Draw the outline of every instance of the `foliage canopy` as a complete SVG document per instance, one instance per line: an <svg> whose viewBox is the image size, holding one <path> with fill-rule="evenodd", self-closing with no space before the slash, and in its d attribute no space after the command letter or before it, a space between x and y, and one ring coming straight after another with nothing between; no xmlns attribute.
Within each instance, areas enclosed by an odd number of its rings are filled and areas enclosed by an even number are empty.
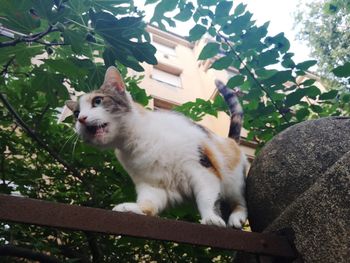
<svg viewBox="0 0 350 263"><path fill-rule="evenodd" d="M57 124L57 108L76 91L87 91L97 88L102 82L106 67L116 64L124 75L128 87L135 100L146 106L149 98L144 91L138 87L139 78L126 76L127 68L142 71L141 62L156 64L155 49L150 43L150 36L145 30L146 25L142 20L143 13L136 8L132 0L107 1L103 0L76 1L58 0L0 0L0 22L7 31L0 38L0 60L1 68L0 91L0 146L2 154L0 158L1 192L9 194L15 192L29 197L109 209L114 204L133 199L135 195L132 183L112 153L93 149L77 140L71 127L72 118L64 124ZM315 85L315 81L307 78L302 81L298 81L316 61L294 62L292 53L288 52L289 44L283 33L268 37L268 23L256 25L243 3L233 7L232 1L199 0L195 3L183 0L146 0L146 4L154 5L154 14L151 22L163 29L166 25L175 26L175 22L192 20L196 23L190 31L189 40L194 41L211 36L199 56L201 60L213 60L212 69L224 70L231 66L239 70L239 74L228 81L230 87L240 86L243 93L242 102L245 113L244 127L249 131L248 140L255 140L262 145L277 133L294 124L310 118L343 114L350 101L348 94L338 98L336 89L324 93ZM75 233L52 229L0 223L1 244L10 243L17 246L48 252L54 257L71 262L129 262L137 261L210 262L214 261L227 262L232 260L233 254L208 248L196 248L188 246L122 237L118 238L85 233ZM227 109L219 96L215 101L198 100L186 103L176 109L198 121L205 114L216 115L218 110ZM168 211L164 216L195 221L199 218L190 205ZM349 81L349 63L344 63L333 73ZM282 69L273 69L277 63ZM68 91L67 85L75 89Z"/></svg>
<svg viewBox="0 0 350 263"><path fill-rule="evenodd" d="M304 4L300 4L299 9L295 15L295 23L296 27L299 31L298 38L308 43L311 49L311 55L318 60L317 70L321 76L330 80L334 79L334 75L330 74L330 71L337 66L341 66L350 60L350 2L346 0L319 0ZM339 86L339 82L328 83L333 86ZM346 87L348 83L344 82L340 84ZM342 79L337 79L338 82Z"/></svg>

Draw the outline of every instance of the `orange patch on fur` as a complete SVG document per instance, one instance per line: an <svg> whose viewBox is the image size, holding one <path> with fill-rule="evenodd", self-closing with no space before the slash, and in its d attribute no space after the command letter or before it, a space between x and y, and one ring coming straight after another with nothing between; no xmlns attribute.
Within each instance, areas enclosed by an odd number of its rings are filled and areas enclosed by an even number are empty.
<svg viewBox="0 0 350 263"><path fill-rule="evenodd" d="M212 166L212 167L208 168L211 169L215 175L216 176L220 179L222 179L222 174L220 173L220 169L219 164L217 160L217 158L213 151L210 149L208 145L204 145L203 149L203 153L209 160Z"/></svg>
<svg viewBox="0 0 350 263"><path fill-rule="evenodd" d="M240 150L238 145L233 139L227 138L226 138L224 142L220 141L215 141L215 143L219 151L220 151L224 158L224 163L227 168L231 170L232 170L240 163L241 159L241 150Z"/></svg>
<svg viewBox="0 0 350 263"><path fill-rule="evenodd" d="M146 214L146 215L153 216L157 214L156 208L155 207L151 201L145 201L141 203L140 202L139 206L142 212Z"/></svg>

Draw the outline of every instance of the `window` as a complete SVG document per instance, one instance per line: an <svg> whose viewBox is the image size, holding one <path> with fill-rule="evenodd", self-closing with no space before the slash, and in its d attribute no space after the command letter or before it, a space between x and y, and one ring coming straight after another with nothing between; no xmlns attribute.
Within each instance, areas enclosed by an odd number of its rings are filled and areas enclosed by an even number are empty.
<svg viewBox="0 0 350 263"><path fill-rule="evenodd" d="M162 69L158 68L153 68L152 77L154 79L160 82L165 83L171 86L176 87L182 87L181 78L180 76L181 72L174 72L166 71Z"/></svg>
<svg viewBox="0 0 350 263"><path fill-rule="evenodd" d="M175 107L179 105L177 104L176 103L165 100L164 99L154 98L154 110L171 110Z"/></svg>
<svg viewBox="0 0 350 263"><path fill-rule="evenodd" d="M176 49L175 51L176 45L177 44L164 38L156 35L153 35L152 40L153 40L152 43L156 48L158 53L159 52L161 53L165 56L171 56L175 57L176 55Z"/></svg>
<svg viewBox="0 0 350 263"><path fill-rule="evenodd" d="M157 51L157 52L161 52L162 53L166 56L166 55L175 56L176 56L176 52L174 47L170 47L156 42L151 43L156 47Z"/></svg>

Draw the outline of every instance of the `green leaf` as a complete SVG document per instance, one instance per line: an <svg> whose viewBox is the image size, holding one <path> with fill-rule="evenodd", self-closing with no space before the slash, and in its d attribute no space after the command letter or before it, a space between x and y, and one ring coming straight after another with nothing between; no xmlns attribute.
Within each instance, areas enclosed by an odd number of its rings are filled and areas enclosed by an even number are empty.
<svg viewBox="0 0 350 263"><path fill-rule="evenodd" d="M264 79L270 78L271 77L277 73L278 71L274 69L269 70L265 69L257 69L255 72L257 75L258 76Z"/></svg>
<svg viewBox="0 0 350 263"><path fill-rule="evenodd" d="M39 27L41 23L40 19L38 17L34 16L29 12L32 6L32 1L24 0L9 1L3 0L0 4L1 8L0 9L0 22L3 26L21 33L26 34L30 33L33 30Z"/></svg>
<svg viewBox="0 0 350 263"><path fill-rule="evenodd" d="M49 68L62 74L68 78L73 79L84 79L89 71L86 68L79 66L79 59L72 57L74 58L62 59L47 59L43 60L45 63Z"/></svg>
<svg viewBox="0 0 350 263"><path fill-rule="evenodd" d="M334 69L331 71L338 77L350 77L350 62L349 62L345 63L345 64Z"/></svg>
<svg viewBox="0 0 350 263"><path fill-rule="evenodd" d="M343 94L342 100L345 104L346 103L350 102L350 94L345 94L344 96Z"/></svg>
<svg viewBox="0 0 350 263"><path fill-rule="evenodd" d="M308 79L303 82L302 83L303 86L308 86L312 85L317 81L314 79Z"/></svg>
<svg viewBox="0 0 350 263"><path fill-rule="evenodd" d="M59 21L63 21L63 18L69 16L70 10L69 8L63 8L65 7L58 8L54 7L54 1L38 0L34 0L36 1L31 1L32 3L31 9L35 10L35 14L41 18L44 18L48 20L51 24L55 24ZM76 1L74 2L78 2L80 1Z"/></svg>
<svg viewBox="0 0 350 263"><path fill-rule="evenodd" d="M269 86L272 85L284 84L289 81L293 81L295 80L293 76L292 77L292 72L291 70L288 70L284 71L279 71L277 72L272 76L271 77L264 80L263 81L264 84Z"/></svg>
<svg viewBox="0 0 350 263"><path fill-rule="evenodd" d="M191 3L188 4L187 3L183 9L180 9L180 12L173 18L175 19L183 22L189 20L192 16L192 11L194 8L193 4Z"/></svg>
<svg viewBox="0 0 350 263"><path fill-rule="evenodd" d="M244 83L244 79L245 79L243 75L238 75L231 77L227 83L227 87L232 88L242 85Z"/></svg>
<svg viewBox="0 0 350 263"><path fill-rule="evenodd" d="M145 5L152 4L153 4L160 1L161 0L146 0L145 3Z"/></svg>
<svg viewBox="0 0 350 263"><path fill-rule="evenodd" d="M205 27L201 25L198 24L196 25L189 31L189 35L188 40L190 41L194 41L198 40L205 34L207 30L206 27Z"/></svg>
<svg viewBox="0 0 350 263"><path fill-rule="evenodd" d="M85 38L86 36L83 31L79 30L72 29L68 29L63 32L64 41L66 44L70 44L73 52L79 55L82 54L83 48L82 42L83 43L85 42Z"/></svg>
<svg viewBox="0 0 350 263"><path fill-rule="evenodd" d="M246 12L244 15L237 17L232 20L228 23L225 24L222 29L225 34L230 35L234 33L238 35L241 34L242 31L248 27L251 21L252 15L250 12Z"/></svg>
<svg viewBox="0 0 350 263"><path fill-rule="evenodd" d="M136 59L130 56L128 56L128 51L124 49L121 48L117 49L113 47L107 47L103 53L103 57L106 67L110 66L115 65L115 61L117 60L124 65L133 69L136 71L140 72L144 71L143 67L140 65Z"/></svg>
<svg viewBox="0 0 350 263"><path fill-rule="evenodd" d="M255 59L257 60L256 62L257 66L262 68L263 67L267 67L265 66L272 65L278 63L279 54L278 51L274 50L269 50L267 51L262 53Z"/></svg>
<svg viewBox="0 0 350 263"><path fill-rule="evenodd" d="M231 56L230 55L226 55L228 56L225 56L215 61L211 66L211 68L218 70L220 70L228 68L232 63L232 61L233 61Z"/></svg>
<svg viewBox="0 0 350 263"><path fill-rule="evenodd" d="M296 66L297 69L305 71L309 69L311 67L317 64L317 61L315 60L307 60L309 61L305 61L298 64Z"/></svg>
<svg viewBox="0 0 350 263"><path fill-rule="evenodd" d="M311 105L310 107L312 110L313 111L316 113L320 113L323 112L323 108L321 106L317 105Z"/></svg>
<svg viewBox="0 0 350 263"><path fill-rule="evenodd" d="M300 103L301 99L306 95L306 89L302 89L300 88L295 91L287 95L286 98L285 103L286 107L290 107Z"/></svg>
<svg viewBox="0 0 350 263"><path fill-rule="evenodd" d="M164 13L172 11L177 7L179 0L173 0L171 1L161 1L156 5L152 20L156 21L164 19Z"/></svg>
<svg viewBox="0 0 350 263"><path fill-rule="evenodd" d="M310 113L309 109L307 108L303 108L299 109L296 113L296 117L298 121L301 121L305 119Z"/></svg>
<svg viewBox="0 0 350 263"><path fill-rule="evenodd" d="M335 98L338 94L338 90L332 90L321 94L319 97L320 100L330 100Z"/></svg>
<svg viewBox="0 0 350 263"><path fill-rule="evenodd" d="M144 31L145 25L142 21L142 17L125 17L118 19L109 13L103 12L94 13L90 11L90 15L92 22L92 24L95 28L96 32L102 36L111 46L110 51L112 51L113 55L109 52L104 54L105 63L107 60L110 62L116 59L123 64L136 70L139 71L143 70L139 63L144 61L150 64L158 64L155 56L156 50L154 46L147 42L135 42L130 39L133 35L127 33L134 29L134 33L139 32L139 36L138 39L142 39L142 32ZM111 59L107 59L107 53L113 57ZM136 27L140 30L135 31Z"/></svg>
<svg viewBox="0 0 350 263"><path fill-rule="evenodd" d="M34 71L35 75L32 79L32 81L31 85L44 92L47 102L53 107L57 107L59 99L65 100L70 98L67 89L63 84L63 76L59 74L55 74L44 71L37 69Z"/></svg>
<svg viewBox="0 0 350 263"><path fill-rule="evenodd" d="M215 18L227 17L228 16L233 4L233 1L220 1L217 5L215 11Z"/></svg>
<svg viewBox="0 0 350 263"><path fill-rule="evenodd" d="M42 46L36 45L30 45L32 46L22 43L12 47L10 47L0 48L0 64L4 64L13 56L15 56L16 61L19 66L27 66L31 64L31 59L35 57L37 55L42 54L45 52Z"/></svg>
<svg viewBox="0 0 350 263"><path fill-rule="evenodd" d="M292 59L292 58L294 55L294 53L288 52L290 53L285 53L282 58L283 59L282 63L281 63L283 67L288 68L293 68L295 67L295 63Z"/></svg>
<svg viewBox="0 0 350 263"><path fill-rule="evenodd" d="M321 93L320 89L315 86L309 86L311 87L304 88L305 92L307 96L313 99L316 99L317 96L321 94Z"/></svg>
<svg viewBox="0 0 350 263"><path fill-rule="evenodd" d="M198 58L198 60L204 60L212 57L218 54L220 49L220 45L218 43L214 43L210 42L211 43L207 43L202 50Z"/></svg>
<svg viewBox="0 0 350 263"><path fill-rule="evenodd" d="M234 16L238 16L244 13L247 5L246 5L242 3L238 4L240 5L237 5L234 11Z"/></svg>
<svg viewBox="0 0 350 263"><path fill-rule="evenodd" d="M198 5L201 6L211 6L216 5L217 1L218 0L198 0Z"/></svg>
<svg viewBox="0 0 350 263"><path fill-rule="evenodd" d="M265 39L265 43L269 45L275 45L275 49L276 48L282 53L284 53L288 51L290 47L290 43L286 37L285 38L284 33L280 33L273 37L268 37Z"/></svg>
<svg viewBox="0 0 350 263"><path fill-rule="evenodd" d="M133 99L133 100L140 104L144 106L147 106L151 97L147 96L147 95L144 89L140 88L137 84L138 83L131 81L133 82L129 82L128 88L128 92L129 90L132 95Z"/></svg>

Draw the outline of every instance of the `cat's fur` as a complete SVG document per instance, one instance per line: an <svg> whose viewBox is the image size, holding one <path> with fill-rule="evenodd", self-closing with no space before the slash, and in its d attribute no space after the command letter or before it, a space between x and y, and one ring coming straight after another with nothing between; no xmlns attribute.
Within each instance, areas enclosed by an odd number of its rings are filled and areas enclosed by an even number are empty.
<svg viewBox="0 0 350 263"><path fill-rule="evenodd" d="M106 73L104 82L100 89L84 95L80 97L79 102L67 101L66 104L77 116L76 131L85 141L97 147L115 149L115 154L120 162L131 177L136 187L137 199L136 203L123 203L115 206L113 210L117 211L151 215L157 215L167 207L181 202L189 197L195 197L201 217L201 223L222 226L227 226L217 209L217 201L224 200L229 204L230 212L227 225L231 227L242 228L247 216L246 202L244 197L245 181L245 172L247 165L246 157L233 139L220 137L201 126L196 124L180 114L167 111L150 111L133 102L131 97L125 89L125 84L116 68L110 66ZM238 139L242 117L242 111L235 95L221 84L217 83L219 89L227 100L233 115L230 131L232 137Z"/></svg>

